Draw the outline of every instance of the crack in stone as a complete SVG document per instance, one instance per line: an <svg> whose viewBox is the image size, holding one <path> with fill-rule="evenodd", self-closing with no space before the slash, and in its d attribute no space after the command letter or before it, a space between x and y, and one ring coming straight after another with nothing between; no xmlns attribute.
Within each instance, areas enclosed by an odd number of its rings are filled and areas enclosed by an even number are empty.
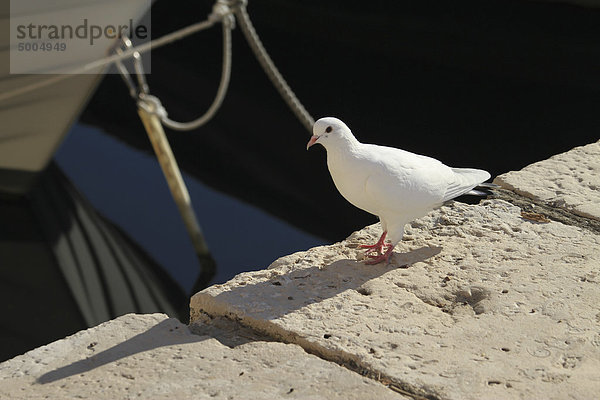
<svg viewBox="0 0 600 400"><path fill-rule="evenodd" d="M593 219L580 216L566 209L551 206L543 202L517 193L507 189L494 189L492 198L503 200L508 202L518 207L527 212L532 211L542 214L553 220L564 224L583 228L591 231L595 233L600 233L600 222Z"/></svg>

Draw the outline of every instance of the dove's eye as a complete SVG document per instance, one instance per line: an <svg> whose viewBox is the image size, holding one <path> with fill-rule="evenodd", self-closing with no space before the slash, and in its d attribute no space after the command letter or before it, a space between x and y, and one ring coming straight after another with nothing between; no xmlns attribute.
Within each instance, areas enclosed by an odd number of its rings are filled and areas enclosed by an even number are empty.
<svg viewBox="0 0 600 400"><path fill-rule="evenodd" d="M330 126L328 126L325 131L326 133L330 133L332 131L332 127Z"/></svg>

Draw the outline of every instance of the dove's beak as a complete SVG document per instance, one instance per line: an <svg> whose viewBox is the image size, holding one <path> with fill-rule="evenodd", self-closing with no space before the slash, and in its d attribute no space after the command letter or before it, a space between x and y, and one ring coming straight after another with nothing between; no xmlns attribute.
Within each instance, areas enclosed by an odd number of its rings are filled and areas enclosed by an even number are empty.
<svg viewBox="0 0 600 400"><path fill-rule="evenodd" d="M308 142L306 147L307 151L312 145L314 145L319 138L319 136L315 135L313 135Z"/></svg>

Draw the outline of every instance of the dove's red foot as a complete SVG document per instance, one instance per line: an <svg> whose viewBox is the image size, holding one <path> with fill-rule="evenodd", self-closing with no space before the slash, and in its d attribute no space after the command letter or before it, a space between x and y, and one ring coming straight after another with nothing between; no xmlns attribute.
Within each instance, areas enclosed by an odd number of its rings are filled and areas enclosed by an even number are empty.
<svg viewBox="0 0 600 400"><path fill-rule="evenodd" d="M387 235L387 231L384 231L381 236L380 238L375 244L371 245L361 245L358 247L368 249L365 253L366 255L371 256L370 254L374 252L382 254L386 251L384 250L390 245L385 243L385 239Z"/></svg>
<svg viewBox="0 0 600 400"><path fill-rule="evenodd" d="M394 246L393 247L390 243L385 245L386 249L384 253L383 251L378 255L371 255L367 253L367 256L371 258L371 260L366 261L365 264L370 265L372 265L380 263L384 261L388 263L391 256L392 255Z"/></svg>
<svg viewBox="0 0 600 400"><path fill-rule="evenodd" d="M366 248L367 250L364 254L369 258L371 258L371 260L366 261L366 264L372 265L385 261L387 262L391 256L394 246L388 243L384 243L387 235L387 231L384 231L379 239L376 244L370 245L360 245L361 248Z"/></svg>

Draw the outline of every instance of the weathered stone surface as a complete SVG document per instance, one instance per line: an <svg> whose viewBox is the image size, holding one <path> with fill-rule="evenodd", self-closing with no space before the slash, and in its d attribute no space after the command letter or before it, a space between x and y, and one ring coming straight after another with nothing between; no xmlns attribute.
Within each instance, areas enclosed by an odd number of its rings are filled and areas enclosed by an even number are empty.
<svg viewBox="0 0 600 400"><path fill-rule="evenodd" d="M380 232L378 226L371 226L353 234L344 242L316 248L279 259L266 270L240 274L226 284L213 286L195 295L191 302L193 320L205 314L231 317L281 340L299 344L309 351L336 362L355 364L386 377L415 393L441 399L566 399L590 399L600 394L600 237L592 232L556 222L538 223L523 219L518 208L500 200L487 200L476 206L452 203L407 226L408 237L397 248L390 265L367 266L357 260L361 253L355 245L376 240Z"/></svg>
<svg viewBox="0 0 600 400"><path fill-rule="evenodd" d="M577 147L569 151L530 165L519 171L512 171L499 176L493 181L502 187L551 206L564 208L578 215L593 219L600 220L600 141L585 146Z"/></svg>
<svg viewBox="0 0 600 400"><path fill-rule="evenodd" d="M225 337L225 343L236 347L230 348L213 337L193 335L184 324L161 314L127 315L42 347L0 364L0 399L70 399L74 398L109 399L309 399L397 399L402 397L383 386L337 365L308 354L296 345L259 341L253 334L234 327L223 334L223 326L196 325L197 332L209 332L216 338Z"/></svg>

